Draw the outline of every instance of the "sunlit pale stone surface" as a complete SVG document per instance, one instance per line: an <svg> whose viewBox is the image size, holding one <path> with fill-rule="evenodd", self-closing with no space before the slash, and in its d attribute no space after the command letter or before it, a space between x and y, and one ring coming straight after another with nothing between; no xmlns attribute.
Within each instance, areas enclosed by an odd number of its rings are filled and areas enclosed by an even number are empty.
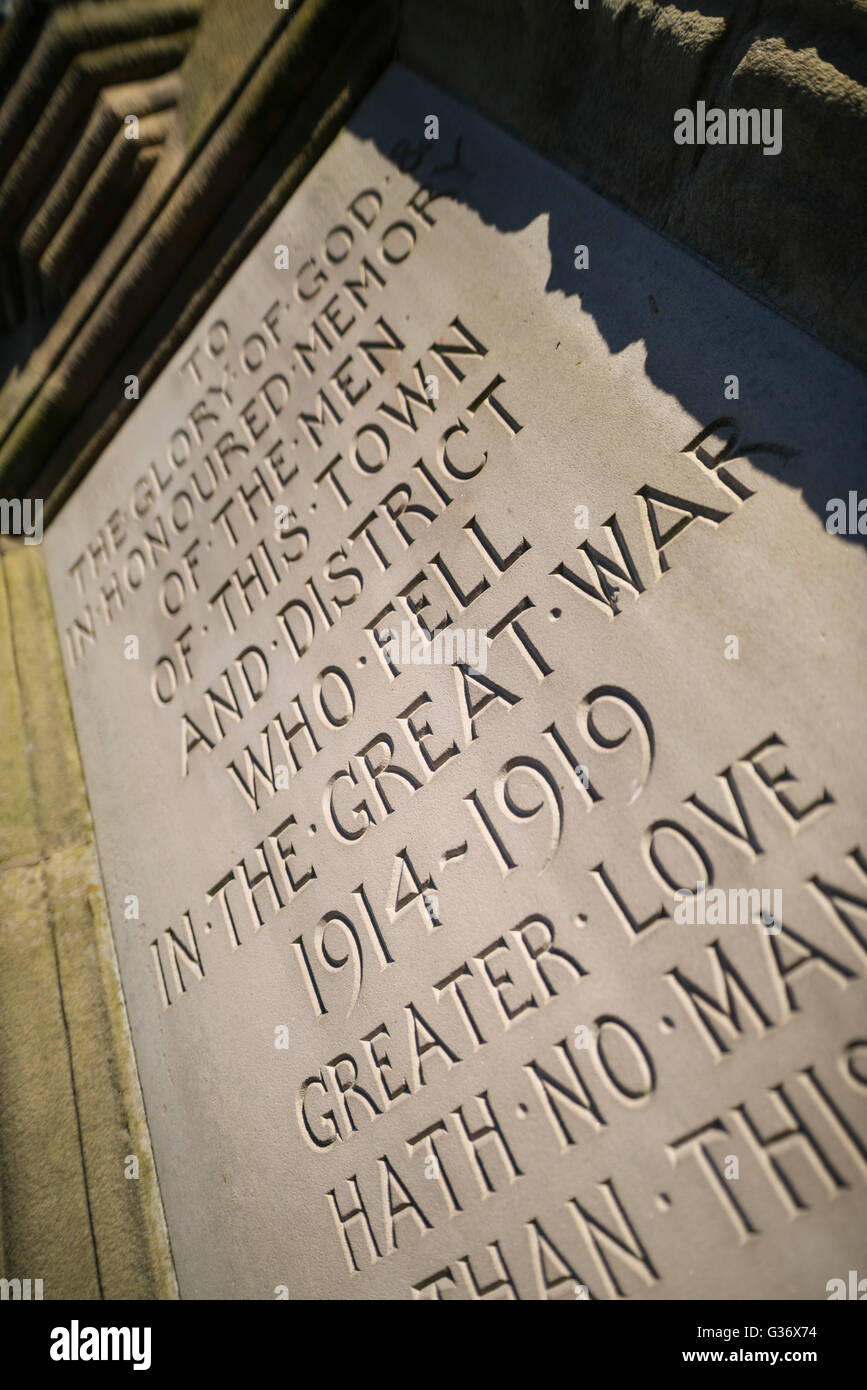
<svg viewBox="0 0 867 1390"><path fill-rule="evenodd" d="M864 553L857 531L857 459L863 455L865 390L856 372L681 251L399 67L391 71L297 193L49 530L44 548L181 1295L259 1298L565 1297L826 1297L826 1282L857 1266L863 1217L865 860L854 853L863 824ZM828 533L828 502L850 501L855 535Z"/></svg>

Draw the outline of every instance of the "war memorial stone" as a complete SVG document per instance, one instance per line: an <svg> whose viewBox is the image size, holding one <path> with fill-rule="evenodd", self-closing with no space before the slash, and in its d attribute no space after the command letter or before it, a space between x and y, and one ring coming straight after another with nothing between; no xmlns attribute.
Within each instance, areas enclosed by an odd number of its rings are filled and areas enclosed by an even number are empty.
<svg viewBox="0 0 867 1390"><path fill-rule="evenodd" d="M855 526L830 527L829 499L849 499L864 449L867 396L860 373L701 262L402 66L394 64L299 188L45 533L44 553L96 830L101 867L181 1296L188 1298L825 1298L826 1281L863 1266L867 858L863 761L864 539Z"/></svg>

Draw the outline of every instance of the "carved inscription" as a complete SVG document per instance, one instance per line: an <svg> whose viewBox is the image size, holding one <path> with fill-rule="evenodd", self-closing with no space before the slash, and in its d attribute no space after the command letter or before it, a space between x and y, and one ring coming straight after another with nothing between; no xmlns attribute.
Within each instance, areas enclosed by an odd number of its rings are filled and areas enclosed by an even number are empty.
<svg viewBox="0 0 867 1390"><path fill-rule="evenodd" d="M412 123L433 92L397 72L368 106L387 137L378 150L346 131L229 286L48 535L48 564L171 1229L198 1182L235 1232L252 1213L276 1234L247 1242L235 1277L251 1297L288 1285L290 1296L509 1299L683 1297L741 1287L764 1297L757 1251L785 1247L793 1217L813 1219L814 1269L796 1246L800 1296L822 1296L830 1204L862 1204L865 1178L863 983L867 953L867 857L847 749L828 736L822 711L849 620L825 608L838 551L780 477L813 447L797 410L751 405L743 418L664 402L631 349L619 368L585 311L546 287L548 252L531 208L544 179L568 182L442 98L438 149ZM228 1288L222 1233L211 1221L179 1239L182 1289ZM527 164L527 218L505 233L479 214L511 158ZM828 630L812 690L793 676L809 642L791 605L806 592ZM735 298L719 312L745 315L742 351L758 373L766 312ZM837 689L832 702L843 736L858 696ZM739 660L726 660L727 633L742 633Z"/></svg>

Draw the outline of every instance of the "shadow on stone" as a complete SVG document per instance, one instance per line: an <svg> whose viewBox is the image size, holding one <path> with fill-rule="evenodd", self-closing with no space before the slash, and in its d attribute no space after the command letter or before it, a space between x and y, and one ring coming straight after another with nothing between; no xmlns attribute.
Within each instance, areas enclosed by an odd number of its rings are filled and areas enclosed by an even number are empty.
<svg viewBox="0 0 867 1390"><path fill-rule="evenodd" d="M562 296L590 315L613 357L640 341L645 349L644 373L654 386L676 399L696 422L696 437L715 421L720 427L708 436L708 454L743 458L797 492L825 524L832 499L865 492L867 431L867 389L860 437L833 454L833 473L828 468L833 407L817 383L815 401L793 400L791 385L817 351L828 354L831 381L844 372L860 382L859 372L772 308L754 299L694 253L538 155L530 178L506 183L499 174L509 158L486 159L485 150L465 138L460 116L462 103L443 92L439 139L423 138L430 99L420 91L394 121L408 132L396 142L385 134L366 107L357 112L349 128L420 183L463 204L505 236L522 232L540 217L546 218L549 264L545 293ZM741 306L767 318L767 335L744 356L739 320ZM739 377L740 399L725 400L722 385L731 373ZM589 269L576 269L577 247L588 247ZM779 436L781 418L792 420L793 434ZM491 126L493 141L512 141L514 137ZM867 535L845 534L838 539L867 544ZM507 254L503 256L504 279L511 273ZM736 215L732 209L720 208L720 216Z"/></svg>

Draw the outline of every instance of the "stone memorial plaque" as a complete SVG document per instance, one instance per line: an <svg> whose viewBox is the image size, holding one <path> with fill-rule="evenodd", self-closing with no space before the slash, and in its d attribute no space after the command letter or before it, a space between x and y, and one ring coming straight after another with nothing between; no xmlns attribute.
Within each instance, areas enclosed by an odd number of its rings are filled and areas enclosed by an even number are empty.
<svg viewBox="0 0 867 1390"><path fill-rule="evenodd" d="M181 1292L185 1298L814 1298L864 1263L867 866L864 819L865 560L856 494L865 442L865 385L856 371L699 262L408 71L394 66L321 160L47 531L45 552L140 1075Z"/></svg>

